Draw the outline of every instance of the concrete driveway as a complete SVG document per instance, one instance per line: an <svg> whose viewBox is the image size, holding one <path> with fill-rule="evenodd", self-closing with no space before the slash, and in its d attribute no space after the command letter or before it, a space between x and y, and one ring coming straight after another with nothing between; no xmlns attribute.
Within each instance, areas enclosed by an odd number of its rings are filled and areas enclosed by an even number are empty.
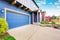
<svg viewBox="0 0 60 40"><path fill-rule="evenodd" d="M11 33L9 34L15 37L16 39L17 40L60 40L60 30L55 29L48 27L41 27L38 25L24 25L26 26L19 27L12 29L11 29L7 32Z"/></svg>

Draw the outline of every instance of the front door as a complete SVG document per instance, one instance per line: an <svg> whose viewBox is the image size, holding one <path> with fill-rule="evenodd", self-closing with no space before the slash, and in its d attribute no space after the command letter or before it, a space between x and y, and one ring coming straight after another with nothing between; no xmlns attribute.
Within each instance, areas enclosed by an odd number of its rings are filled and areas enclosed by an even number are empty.
<svg viewBox="0 0 60 40"><path fill-rule="evenodd" d="M37 22L37 13L34 13L34 22Z"/></svg>
<svg viewBox="0 0 60 40"><path fill-rule="evenodd" d="M32 13L32 24L36 23L37 21L37 13Z"/></svg>
<svg viewBox="0 0 60 40"><path fill-rule="evenodd" d="M35 13L37 12L33 13L32 14L32 22L35 23L39 23L40 21L40 13Z"/></svg>

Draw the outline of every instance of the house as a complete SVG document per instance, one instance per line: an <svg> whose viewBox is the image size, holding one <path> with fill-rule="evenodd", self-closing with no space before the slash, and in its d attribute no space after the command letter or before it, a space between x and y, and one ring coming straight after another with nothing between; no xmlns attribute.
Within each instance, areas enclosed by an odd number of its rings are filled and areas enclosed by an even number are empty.
<svg viewBox="0 0 60 40"><path fill-rule="evenodd" d="M45 21L49 21L48 22L52 20L53 19L49 16L46 16L45 19Z"/></svg>
<svg viewBox="0 0 60 40"><path fill-rule="evenodd" d="M60 20L60 16L56 17Z"/></svg>
<svg viewBox="0 0 60 40"><path fill-rule="evenodd" d="M35 22L40 22L40 12L38 12L38 7L34 0L0 0L0 17L4 17L6 21L7 21L9 25L9 29L21 26L29 24L33 24Z"/></svg>
<svg viewBox="0 0 60 40"><path fill-rule="evenodd" d="M44 12L41 12L42 21L45 21L45 17L46 11L42 11Z"/></svg>

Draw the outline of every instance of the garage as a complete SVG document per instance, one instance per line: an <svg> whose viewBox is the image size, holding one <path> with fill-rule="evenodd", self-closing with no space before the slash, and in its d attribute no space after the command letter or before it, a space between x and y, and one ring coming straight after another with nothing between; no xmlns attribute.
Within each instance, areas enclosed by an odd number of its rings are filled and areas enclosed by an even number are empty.
<svg viewBox="0 0 60 40"><path fill-rule="evenodd" d="M9 25L9 29L21 26L29 24L29 15L27 14L22 13L15 10L6 9L6 14L5 12L6 16L6 21L7 21Z"/></svg>

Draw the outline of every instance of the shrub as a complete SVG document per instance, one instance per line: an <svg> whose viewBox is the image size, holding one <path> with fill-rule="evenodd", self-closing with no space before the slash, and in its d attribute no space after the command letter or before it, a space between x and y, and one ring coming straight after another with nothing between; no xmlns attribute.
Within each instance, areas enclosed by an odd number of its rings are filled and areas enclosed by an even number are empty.
<svg viewBox="0 0 60 40"><path fill-rule="evenodd" d="M48 24L50 23L46 21L42 21L41 24Z"/></svg>
<svg viewBox="0 0 60 40"><path fill-rule="evenodd" d="M45 24L49 24L49 22L45 21Z"/></svg>
<svg viewBox="0 0 60 40"><path fill-rule="evenodd" d="M52 24L54 24L56 23L52 21Z"/></svg>
<svg viewBox="0 0 60 40"><path fill-rule="evenodd" d="M58 26L54 26L54 28L58 28Z"/></svg>
<svg viewBox="0 0 60 40"><path fill-rule="evenodd" d="M6 36L2 39L5 40L17 40L12 36Z"/></svg>
<svg viewBox="0 0 60 40"><path fill-rule="evenodd" d="M8 28L8 23L3 19L5 18L0 18L0 35L3 35L7 32Z"/></svg>
<svg viewBox="0 0 60 40"><path fill-rule="evenodd" d="M42 24L44 24L43 20L41 23Z"/></svg>
<svg viewBox="0 0 60 40"><path fill-rule="evenodd" d="M53 15L52 18L53 19L57 19L57 17Z"/></svg>

